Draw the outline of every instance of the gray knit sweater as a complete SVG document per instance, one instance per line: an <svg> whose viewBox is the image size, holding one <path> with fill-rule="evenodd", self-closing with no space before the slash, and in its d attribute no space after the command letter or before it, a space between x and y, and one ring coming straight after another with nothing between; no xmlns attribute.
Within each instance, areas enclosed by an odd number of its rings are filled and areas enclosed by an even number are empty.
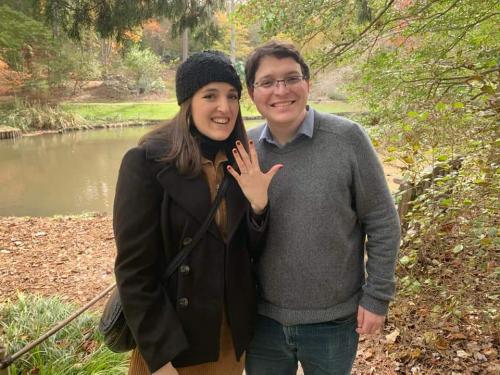
<svg viewBox="0 0 500 375"><path fill-rule="evenodd" d="M277 173L270 186L270 217L268 238L258 263L258 275L260 287L259 313L274 319L285 325L316 323L344 317L356 313L358 304L377 314L385 314L395 288L394 273L396 259L400 241L400 227L395 205L387 186L382 168L368 137L359 125L341 117L323 114L314 111L314 130L312 138L302 136L281 148L259 139L263 126L250 131L249 135L255 141L262 169L267 170L277 163L284 163L284 168ZM368 256L365 281L364 257L365 248Z"/></svg>

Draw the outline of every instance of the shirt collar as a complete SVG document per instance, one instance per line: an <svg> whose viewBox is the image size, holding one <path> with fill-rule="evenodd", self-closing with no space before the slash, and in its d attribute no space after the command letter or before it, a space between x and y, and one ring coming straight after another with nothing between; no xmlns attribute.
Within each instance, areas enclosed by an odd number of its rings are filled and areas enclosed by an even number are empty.
<svg viewBox="0 0 500 375"><path fill-rule="evenodd" d="M294 141L299 137L303 135L311 139L313 135L314 121L314 111L308 106L306 106L306 115L303 121L299 127L296 134L288 143L292 143ZM260 135L259 140L260 141L264 140L269 143L275 145L279 147L283 147L285 145L280 145L274 141L272 134L270 130L267 121Z"/></svg>

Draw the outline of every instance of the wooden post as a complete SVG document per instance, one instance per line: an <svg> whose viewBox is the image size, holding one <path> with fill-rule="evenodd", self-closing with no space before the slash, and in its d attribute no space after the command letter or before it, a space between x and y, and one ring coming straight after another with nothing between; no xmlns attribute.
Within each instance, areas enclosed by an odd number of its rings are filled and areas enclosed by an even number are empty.
<svg viewBox="0 0 500 375"><path fill-rule="evenodd" d="M12 127L6 126L2 126L0 123L0 139L11 139L19 137L21 135L21 131L18 129Z"/></svg>

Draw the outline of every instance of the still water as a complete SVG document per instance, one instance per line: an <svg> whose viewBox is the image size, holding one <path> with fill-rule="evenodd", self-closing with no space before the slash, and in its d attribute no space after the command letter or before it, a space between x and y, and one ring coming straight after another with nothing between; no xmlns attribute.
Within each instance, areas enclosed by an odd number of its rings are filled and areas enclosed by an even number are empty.
<svg viewBox="0 0 500 375"><path fill-rule="evenodd" d="M96 212L111 213L118 170L122 157L127 150L137 144L140 137L153 128L147 127L131 127L127 128L105 129L72 132L63 134L52 134L30 137L25 137L15 140L0 140L0 216L46 216L76 214L87 212ZM256 126L260 121L247 121L247 127Z"/></svg>
<svg viewBox="0 0 500 375"><path fill-rule="evenodd" d="M57 214L76 214L84 212L111 212L118 169L123 154L136 144L141 135L148 131L148 127L105 129L73 132L62 134L52 134L30 137L24 137L17 140L1 140L0 145L0 216L51 216Z"/></svg>

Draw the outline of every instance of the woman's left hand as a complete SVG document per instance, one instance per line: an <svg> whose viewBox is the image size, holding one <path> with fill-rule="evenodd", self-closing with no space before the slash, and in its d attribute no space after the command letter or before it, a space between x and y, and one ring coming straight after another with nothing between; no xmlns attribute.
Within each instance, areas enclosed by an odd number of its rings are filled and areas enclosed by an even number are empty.
<svg viewBox="0 0 500 375"><path fill-rule="evenodd" d="M233 154L240 171L240 174L230 166L227 167L228 171L237 181L243 193L248 200L254 213L259 214L264 211L268 203L268 189L271 181L279 169L283 168L283 164L275 164L266 174L261 171L254 143L251 139L249 142L249 153L247 153L241 142L237 140L236 146L233 150Z"/></svg>

